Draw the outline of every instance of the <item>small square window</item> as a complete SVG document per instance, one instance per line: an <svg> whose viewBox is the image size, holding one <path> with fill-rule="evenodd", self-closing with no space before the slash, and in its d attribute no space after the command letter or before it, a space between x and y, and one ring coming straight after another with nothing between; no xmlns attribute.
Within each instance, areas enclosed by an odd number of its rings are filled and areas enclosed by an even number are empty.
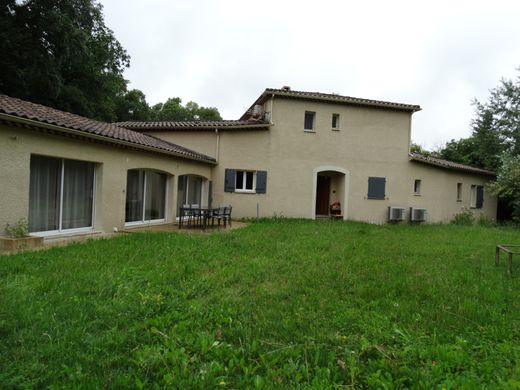
<svg viewBox="0 0 520 390"><path fill-rule="evenodd" d="M315 129L315 117L316 113L315 112L305 111L304 126L304 130L310 131L314 131Z"/></svg>
<svg viewBox="0 0 520 390"><path fill-rule="evenodd" d="M414 182L414 195L420 195L421 193L421 181L420 179L416 179Z"/></svg>
<svg viewBox="0 0 520 390"><path fill-rule="evenodd" d="M457 183L457 201L460 202L462 201L462 183Z"/></svg>
<svg viewBox="0 0 520 390"><path fill-rule="evenodd" d="M238 171L237 169L236 174L236 183L235 187L236 191L253 191L254 187L254 172L252 171Z"/></svg>
<svg viewBox="0 0 520 390"><path fill-rule="evenodd" d="M332 129L335 130L339 130L339 125L340 115L338 114L332 114Z"/></svg>

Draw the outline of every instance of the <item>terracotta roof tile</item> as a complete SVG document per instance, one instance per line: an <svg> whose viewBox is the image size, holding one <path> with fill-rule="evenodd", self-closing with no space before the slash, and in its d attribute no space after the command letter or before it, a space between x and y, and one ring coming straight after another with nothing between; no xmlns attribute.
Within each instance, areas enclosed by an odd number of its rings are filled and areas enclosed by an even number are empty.
<svg viewBox="0 0 520 390"><path fill-rule="evenodd" d="M429 156L425 156L417 153L410 153L409 155L411 161L415 161L442 168L463 171L472 173L481 174L492 176L496 176L496 173L491 171L479 168L474 167L467 165L433 157Z"/></svg>
<svg viewBox="0 0 520 390"><path fill-rule="evenodd" d="M207 162L215 162L214 158L166 141L151 136L136 132L114 124L97 121L37 104L4 95L0 95L0 113L7 114L11 116L28 119L43 124L55 125L62 128L76 130L85 134L85 136L94 135L103 137L108 142L122 141L122 143L138 148L151 149L157 152Z"/></svg>
<svg viewBox="0 0 520 390"><path fill-rule="evenodd" d="M360 98L336 94L330 94L317 92L297 91L286 88L280 89L267 88L262 94L240 119L243 120L248 119L251 115L254 106L262 103L272 96L278 96L293 99L312 100L316 101L355 105L385 108L389 109L414 112L422 110L419 105L415 105Z"/></svg>
<svg viewBox="0 0 520 390"><path fill-rule="evenodd" d="M215 129L224 130L241 130L266 129L269 127L269 123L261 120L221 120L219 121L133 121L119 122L114 124L133 130L168 130L185 131L189 130L210 131L214 131Z"/></svg>

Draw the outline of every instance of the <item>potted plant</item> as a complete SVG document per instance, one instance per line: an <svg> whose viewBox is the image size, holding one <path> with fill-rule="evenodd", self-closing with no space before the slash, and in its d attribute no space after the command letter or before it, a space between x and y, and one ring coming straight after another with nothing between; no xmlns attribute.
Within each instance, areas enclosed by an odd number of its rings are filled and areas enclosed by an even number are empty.
<svg viewBox="0 0 520 390"><path fill-rule="evenodd" d="M29 233L27 221L25 219L21 219L13 225L6 224L5 231L6 237L0 237L0 249L9 251L41 247L43 244L43 237L30 236Z"/></svg>

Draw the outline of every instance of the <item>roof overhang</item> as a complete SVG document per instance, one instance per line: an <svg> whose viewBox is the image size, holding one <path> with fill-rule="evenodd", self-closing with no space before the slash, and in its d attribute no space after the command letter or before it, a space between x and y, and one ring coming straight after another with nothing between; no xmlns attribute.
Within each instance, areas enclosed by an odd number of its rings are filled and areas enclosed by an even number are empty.
<svg viewBox="0 0 520 390"><path fill-rule="evenodd" d="M270 89L268 88L262 93L245 113L241 116L240 120L245 120L250 117L252 110L255 105L261 105L271 98L278 97L289 99L339 104L369 107L392 110L403 111L413 113L421 110L420 105L415 105L375 100L351 97L334 94L329 94L314 92L309 92L278 89Z"/></svg>
<svg viewBox="0 0 520 390"><path fill-rule="evenodd" d="M409 159L410 161L424 164L438 168L456 171L462 172L470 174L482 175L492 177L496 177L496 173L491 171L479 168L474 167L467 165L450 161L427 156L420 155L415 153L409 153Z"/></svg>
<svg viewBox="0 0 520 390"><path fill-rule="evenodd" d="M60 126L8 114L0 113L0 122L2 122L49 133L73 137L72 138L89 140L105 144L110 144L132 149L156 153L172 157L191 160L209 164L216 165L217 163L214 158L207 156L207 159L200 158L154 147L130 142L113 138L106 136Z"/></svg>

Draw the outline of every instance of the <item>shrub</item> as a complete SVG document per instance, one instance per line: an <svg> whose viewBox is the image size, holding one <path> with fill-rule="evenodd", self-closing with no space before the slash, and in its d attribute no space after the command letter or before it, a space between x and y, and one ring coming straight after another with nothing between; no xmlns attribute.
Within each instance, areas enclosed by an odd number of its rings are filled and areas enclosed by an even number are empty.
<svg viewBox="0 0 520 390"><path fill-rule="evenodd" d="M8 237L17 238L21 238L29 236L29 233L28 224L26 220L22 218L23 219L17 220L19 221L12 225L6 224L5 231L5 232Z"/></svg>
<svg viewBox="0 0 520 390"><path fill-rule="evenodd" d="M466 209L463 209L462 212L454 215L452 220L451 221L452 224L464 226L469 226L473 224L474 222L474 217L470 210Z"/></svg>

